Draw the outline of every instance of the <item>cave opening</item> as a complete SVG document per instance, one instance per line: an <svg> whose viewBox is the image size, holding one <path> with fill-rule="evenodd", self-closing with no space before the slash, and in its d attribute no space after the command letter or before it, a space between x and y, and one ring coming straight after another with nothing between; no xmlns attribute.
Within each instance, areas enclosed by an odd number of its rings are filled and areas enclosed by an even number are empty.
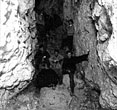
<svg viewBox="0 0 117 110"><path fill-rule="evenodd" d="M62 0L54 0L42 1L38 2L37 0L35 2L35 7L34 9L36 13L36 17L37 23L36 21L37 33L37 39L38 41L37 46L37 50L35 56L39 56L40 52L39 54L38 49L42 48L43 45L43 49L48 50L48 52L50 55L50 56L54 54L55 49L59 50L60 54L63 54L61 55L65 56L66 51L70 50L71 51L75 54L75 50L73 46L77 44L73 44L73 40L74 39L68 39L68 35L66 27L74 23L73 16L69 18L69 17L64 18L64 11L63 7L64 1ZM59 83L60 78L58 74L57 73L58 71L51 69L47 69L40 71L41 69L41 67L39 67L39 62L38 58L35 57L35 61L37 64L35 67L36 72L35 73L33 80L35 86L40 89L44 87L52 87L58 85ZM78 74L76 74L76 78L77 76L80 77L75 79L77 80L79 79L84 81L84 83L88 83L86 85L90 82L88 82L85 81L85 72L82 73L83 70L84 72L85 67L87 64L82 65L82 64L78 65L77 66ZM92 91L96 91L100 96L100 88L95 89L95 87L96 86L92 87ZM94 23L91 17L89 17L91 21L91 24L94 28ZM72 48L72 49L69 48L69 44L72 44ZM72 13L71 11L69 12L73 14L74 12ZM83 49L81 52L81 54L83 50L84 51ZM91 31L95 31L95 29L94 30ZM90 85L91 84L87 85L90 86ZM72 4L75 5L77 4ZM89 33L87 30L86 31ZM78 46L80 43L79 41L79 43ZM68 45L68 49L67 47ZM72 40L72 43L71 42Z"/></svg>
<svg viewBox="0 0 117 110"><path fill-rule="evenodd" d="M41 86L42 82L44 84L43 80L40 79L43 79L47 81L48 79L51 80L52 76L54 78L52 79L56 78L53 82L51 81L50 82L53 83L57 84L59 79L58 76L54 75L59 71L53 71L53 67L51 70L46 69L47 71L40 72L43 67L43 65L39 66L42 59L43 58L39 58L40 54L40 49L43 48L42 50L47 51L43 54L46 56L50 57L55 54L55 50L57 49L64 58L66 54L66 51L71 50L75 56L75 50L73 46L77 44L74 44L73 43L73 38L68 39L68 32L70 33L70 37L73 36L71 37L75 36L73 35L74 31L75 30L67 30L67 29L69 25L73 25L74 28L74 24L73 15L74 14L73 10L68 12L66 11L65 13L64 4L65 4L63 0L46 0L41 1L35 0L35 7L34 9L36 13L36 25L37 31L36 36L38 41L36 45L37 45L36 54L35 52L34 60L35 66L34 64L35 70L35 74L33 79L34 81L34 85L38 86L36 87L42 86L42 87L46 85L47 86L49 86L52 84L49 84L49 81L45 85ZM77 66L77 69L83 78L84 81L85 79L85 71L83 75L81 71L84 71L84 68L82 64ZM71 6L72 8L72 5L76 6L76 4L78 5L77 7L82 3L78 1L76 3L72 1L69 3L72 4ZM67 13L69 13L67 17L65 17L66 12ZM78 43L79 46L81 42L77 42ZM49 60L49 66L51 66ZM51 78L49 79L49 77L50 76ZM86 66L86 65L87 64L83 65ZM40 82L37 81L41 80L40 81ZM73 32L69 32L72 31L73 31ZM44 67L45 69L45 64ZM78 69L81 68L83 69ZM93 21L92 19L91 21ZM82 49L81 51L83 51ZM48 78L47 80L47 76ZM72 2L74 3L71 3ZM93 25L94 27L94 24ZM73 48L70 48L71 47Z"/></svg>
<svg viewBox="0 0 117 110"><path fill-rule="evenodd" d="M46 81L48 80L47 84L45 84L47 86L51 86L49 85L57 84L59 79L61 79L57 77L60 75L54 75L58 73L58 71L53 71L53 69L46 69L45 71L41 71L42 67L42 63L40 68L40 65L39 67L41 61L40 61L41 59L39 58L40 54L40 49L43 48L45 52L47 49L47 52L45 53L44 54L50 57L56 53L58 53L59 52L64 58L66 51L71 50L69 51L73 51L73 34L74 32L73 19L69 18L69 19L64 18L64 11L63 7L64 1L62 0L54 0L40 1L36 0L35 3L35 7L34 9L36 13L36 25L37 31L36 36L38 41L36 45L37 45L35 57L34 55L34 61L35 65L34 66L36 71L33 80L35 86L36 84L36 87L39 87L39 85L43 87L46 79ZM68 36L67 31L68 31L67 29L69 25L72 26L73 29L70 29L70 36ZM50 84L49 81L49 80L52 80L50 81L52 84ZM52 77L50 78L48 77ZM40 79L40 83L39 81ZM51 81L53 80L53 82ZM46 74L47 73L49 74ZM44 82L43 81L44 79ZM41 84L43 85L40 85ZM52 78L53 77L53 79Z"/></svg>

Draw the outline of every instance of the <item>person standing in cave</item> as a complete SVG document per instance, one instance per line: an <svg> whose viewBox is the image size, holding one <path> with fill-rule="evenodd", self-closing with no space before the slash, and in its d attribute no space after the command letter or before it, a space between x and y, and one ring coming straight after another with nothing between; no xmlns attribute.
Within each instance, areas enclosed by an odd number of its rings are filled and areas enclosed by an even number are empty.
<svg viewBox="0 0 117 110"><path fill-rule="evenodd" d="M62 71L62 75L67 74L68 74L70 79L70 83L71 95L75 94L74 93L74 89L75 85L74 80L74 74L76 70L76 64L81 62L84 61L88 61L88 59L89 51L88 53L81 56L72 56L72 52L71 51L67 51L67 57L63 59Z"/></svg>
<svg viewBox="0 0 117 110"><path fill-rule="evenodd" d="M63 24L64 36L63 35L64 39L63 37L61 44L61 49L69 48L67 49L71 51L73 50L73 41L74 29L73 20L71 19L69 20L64 20Z"/></svg>
<svg viewBox="0 0 117 110"><path fill-rule="evenodd" d="M51 66L50 65L49 60L50 56L49 52L45 49L44 50L44 46L42 45L40 45L39 48L36 53L34 57L35 61L35 66L36 70L38 70L43 67L44 68Z"/></svg>
<svg viewBox="0 0 117 110"><path fill-rule="evenodd" d="M68 22L67 31L67 44L70 51L72 51L73 47L73 41L74 29L73 20L71 18Z"/></svg>

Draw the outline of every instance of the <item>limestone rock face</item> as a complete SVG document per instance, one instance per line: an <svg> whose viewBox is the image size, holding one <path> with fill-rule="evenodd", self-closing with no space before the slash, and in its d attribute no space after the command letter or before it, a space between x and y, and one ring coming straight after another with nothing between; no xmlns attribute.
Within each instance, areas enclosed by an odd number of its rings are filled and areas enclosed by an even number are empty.
<svg viewBox="0 0 117 110"><path fill-rule="evenodd" d="M64 15L64 18L67 19L72 19L71 6L73 5L71 3L73 2L70 0L65 0L64 3L63 7L64 11L63 9L64 13L63 11Z"/></svg>
<svg viewBox="0 0 117 110"><path fill-rule="evenodd" d="M100 99L100 103L105 107L110 107L114 109L117 109L117 100L116 96L117 96L116 90L117 82L117 54L116 56L117 50L117 28L116 30L117 24L117 16L116 12L117 8L117 1L115 0L114 1L108 0L98 0L98 3L95 3L94 9L93 12L93 17L96 16L100 17L99 18L97 22L98 26L96 26L97 30L98 30L97 35L97 40L98 38L98 37L104 39L103 42L98 42L97 49L99 57L106 72L107 76L103 82L103 84L106 86L103 86L102 93ZM103 34L99 34L102 33L103 31Z"/></svg>
<svg viewBox="0 0 117 110"><path fill-rule="evenodd" d="M13 92L17 92L24 87L27 83L27 81L31 80L34 73L34 69L31 63L32 58L36 40L35 37L36 30L35 25L35 12L33 11L34 5L34 0L1 0L0 13L1 17L0 28L1 26L0 35L0 88L7 89L14 89L14 87L19 88L14 90L17 90Z"/></svg>
<svg viewBox="0 0 117 110"><path fill-rule="evenodd" d="M92 1L85 0L79 1L79 3L81 5L77 5L77 11L74 16L74 25L75 29L74 42L76 50L76 55L80 55L84 53L88 50L90 50L89 61L88 65L84 62L83 61L82 66L85 71L85 78L92 81L96 83L100 86L101 92L100 99L100 103L104 108L108 108L117 109L117 94L116 90L117 82L117 54L116 56L117 50L117 16L116 12L117 6L117 1L115 0L98 0L98 2L91 0Z"/></svg>

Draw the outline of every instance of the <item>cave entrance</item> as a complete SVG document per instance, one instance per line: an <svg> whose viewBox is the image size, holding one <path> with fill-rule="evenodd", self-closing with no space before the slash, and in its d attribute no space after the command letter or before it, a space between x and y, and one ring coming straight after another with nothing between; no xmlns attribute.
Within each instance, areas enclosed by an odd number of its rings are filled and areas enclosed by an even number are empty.
<svg viewBox="0 0 117 110"><path fill-rule="evenodd" d="M40 65L39 63L41 59L38 58L39 55L40 57L40 52L37 51L39 50L41 45L43 45L44 50L47 50L51 57L53 55L55 51L54 51L55 49L59 50L59 53L64 57L66 51L68 50L72 50L73 44L73 35L74 31L73 21L72 19L68 19L64 18L64 1L62 0L39 0L41 1L36 0L35 3L36 20L37 34L36 36L38 41L37 45L37 49L35 57L35 68L37 73L35 73L34 81L36 85L37 86L38 86L43 83L43 84L47 82L43 82L43 80L48 80L47 84L48 82L49 84L49 80L51 80L50 83L53 80L53 83L57 83L57 80L59 80L58 75L57 77L52 69L45 70L40 72L40 75L39 72L41 67L38 65ZM58 72L57 70L56 74ZM49 73L49 77L48 75ZM53 79L52 78L53 76Z"/></svg>

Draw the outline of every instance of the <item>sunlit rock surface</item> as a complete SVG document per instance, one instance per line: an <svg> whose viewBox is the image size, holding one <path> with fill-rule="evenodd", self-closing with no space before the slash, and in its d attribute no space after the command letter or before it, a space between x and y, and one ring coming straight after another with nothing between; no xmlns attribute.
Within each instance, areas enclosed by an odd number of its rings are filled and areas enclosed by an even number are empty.
<svg viewBox="0 0 117 110"><path fill-rule="evenodd" d="M1 0L0 3L1 21L0 39L0 88L7 89L13 89L16 85L18 89L15 89L14 93L17 92L24 87L27 83L27 81L31 80L34 73L34 69L31 63L33 53L32 53L34 50L36 40L35 39L34 40L36 31L35 26L35 14L33 10L34 6L34 1L32 0L8 0Z"/></svg>
<svg viewBox="0 0 117 110"><path fill-rule="evenodd" d="M97 41L98 39L98 37L104 39L103 42L100 42L98 40L97 50L98 50L98 54L102 63L103 67L104 65L105 72L107 75L107 77L103 82L104 85L102 89L102 93L100 98L100 102L103 106L108 108L109 107L114 108L112 109L117 109L117 92L116 94L117 87L116 89L117 83L117 49L117 16L116 12L117 8L117 1L115 0L112 1L108 0L99 0L99 3L95 3L95 6L93 12L93 17L96 16L100 18L95 22L99 22L96 24L97 31L98 29L97 36ZM103 32L103 34L99 34Z"/></svg>
<svg viewBox="0 0 117 110"><path fill-rule="evenodd" d="M75 13L74 23L75 29L74 42L76 50L76 54L79 55L85 53L88 48L90 50L89 61L88 66L85 62L83 63L82 64L83 68L85 71L85 76L87 79L92 81L96 83L100 86L101 91L100 100L100 104L101 104L103 108L108 108L117 109L117 95L116 91L117 81L117 54L116 56L117 50L117 28L116 30L117 24L117 16L116 12L117 6L117 1L115 0L98 0L98 2L93 1L93 0L90 1L86 0L88 1L83 0L83 2L79 1L79 5L75 5L77 6L77 11L79 11Z"/></svg>

